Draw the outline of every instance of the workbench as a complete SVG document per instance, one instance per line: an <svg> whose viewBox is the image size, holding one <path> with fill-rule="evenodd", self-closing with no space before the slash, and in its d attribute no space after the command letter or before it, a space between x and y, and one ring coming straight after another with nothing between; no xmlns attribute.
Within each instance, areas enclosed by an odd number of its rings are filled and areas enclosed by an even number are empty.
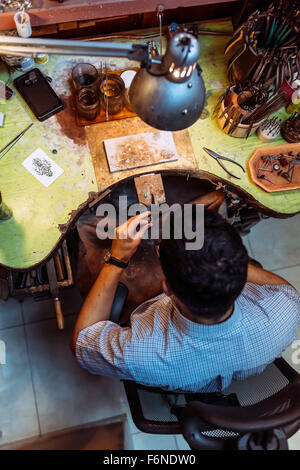
<svg viewBox="0 0 300 470"><path fill-rule="evenodd" d="M127 173L110 174L105 163L101 169L103 173L102 184L97 183L88 137L95 133L94 126L102 131L107 123L84 127L77 126L70 98L70 79L72 66L78 62L90 62L99 68L101 61L97 58L52 56L46 65L39 66L44 74L52 77L52 86L66 104L65 110L41 123L36 119L18 94L4 104L0 104L0 111L6 115L4 128L0 128L0 144L1 148L20 132L32 121L34 125L0 162L0 189L4 202L13 210L13 218L0 223L0 264L11 269L29 269L47 260L62 241L68 229L90 202L98 198L119 181L134 174L149 173L159 169L154 167L140 169ZM234 165L228 163L227 167L240 176L241 180L233 179L225 173L219 165L201 149L205 146L236 160L247 168L247 162L253 151L264 144L254 135L245 140L227 136L219 127L217 121L210 118L218 98L227 85L226 62L223 52L228 36L199 35L201 52L200 63L206 88L206 103L201 117L188 131L196 164L184 168L185 174L194 176L200 179L208 179L215 184L222 183L264 213L276 217L289 217L300 211L300 190L281 192L274 194L264 192L250 180L248 171L244 174ZM21 164L36 148L40 148L63 168L64 172L52 185L45 189ZM124 59L111 58L102 60L113 70L117 70L139 65ZM200 27L231 32L232 27L230 21L223 20L212 23L203 23ZM8 78L5 66L1 63L0 78L6 82ZM284 141L280 138L273 143L279 145ZM173 162L169 172L177 169ZM164 164L164 172L168 172L168 164ZM96 146L103 146L103 142L98 141ZM183 171L179 164L177 171Z"/></svg>

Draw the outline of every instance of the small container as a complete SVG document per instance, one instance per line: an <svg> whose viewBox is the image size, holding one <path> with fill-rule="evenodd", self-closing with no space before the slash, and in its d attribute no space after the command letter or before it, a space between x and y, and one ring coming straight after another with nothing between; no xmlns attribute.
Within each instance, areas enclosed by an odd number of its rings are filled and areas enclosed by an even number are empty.
<svg viewBox="0 0 300 470"><path fill-rule="evenodd" d="M250 125L248 124L238 124L238 125L234 131L230 134L230 137L243 138L244 138L248 135ZM220 117L224 110L224 101L222 101L219 113L218 120L219 125L222 130L224 124L228 117L228 116L225 112L225 114L221 119ZM265 118L253 124L252 128L249 135L252 135L263 122ZM222 131L227 134L232 124L232 119L230 119L229 123L225 130Z"/></svg>
<svg viewBox="0 0 300 470"><path fill-rule="evenodd" d="M19 11L14 15L14 19L16 26L18 34L20 37L27 38L31 36L32 32L31 24L29 14L24 11Z"/></svg>
<svg viewBox="0 0 300 470"><path fill-rule="evenodd" d="M76 92L79 92L80 89L85 88L91 89L97 92L98 86L98 72L96 68L92 64L86 63L78 63L72 70L72 78L74 86Z"/></svg>
<svg viewBox="0 0 300 470"><path fill-rule="evenodd" d="M44 64L48 62L49 58L47 54L45 53L37 53L34 57L34 59L35 63L42 64Z"/></svg>
<svg viewBox="0 0 300 470"><path fill-rule="evenodd" d="M100 90L101 103L105 111L107 110L109 115L114 115L119 113L123 110L125 99L125 84L121 77L115 74L102 74L101 78L99 90Z"/></svg>
<svg viewBox="0 0 300 470"><path fill-rule="evenodd" d="M287 106L286 110L289 114L293 114L294 112L298 112L299 114L300 106L300 89L297 90L296 89L292 95L290 104Z"/></svg>
<svg viewBox="0 0 300 470"><path fill-rule="evenodd" d="M77 108L79 116L80 116L89 121L94 121L97 117L100 111L100 101L98 93L92 89L88 88L81 88L78 93L76 99Z"/></svg>

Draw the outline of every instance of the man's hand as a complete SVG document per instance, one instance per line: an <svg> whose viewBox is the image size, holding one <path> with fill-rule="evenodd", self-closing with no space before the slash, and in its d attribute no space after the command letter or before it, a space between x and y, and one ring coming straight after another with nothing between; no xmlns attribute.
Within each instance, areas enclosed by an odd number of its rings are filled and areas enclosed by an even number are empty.
<svg viewBox="0 0 300 470"><path fill-rule="evenodd" d="M74 355L75 353L76 342L80 331L87 327L100 321L108 320L116 290L122 271L122 269L110 264L105 264L102 269L97 279L87 297L81 309L75 325L71 342L71 348ZM127 222L116 228L116 233L117 239L113 240L111 252L114 257L126 262L130 259L137 249L140 242L145 232L152 225L149 221L150 212L145 212L129 219ZM137 231L138 227L141 230Z"/></svg>
<svg viewBox="0 0 300 470"><path fill-rule="evenodd" d="M115 232L116 238L112 242L112 246L111 250L112 256L124 262L128 262L136 251L139 245L144 234L152 224L149 221L150 211L148 211L131 218L125 223L116 228Z"/></svg>

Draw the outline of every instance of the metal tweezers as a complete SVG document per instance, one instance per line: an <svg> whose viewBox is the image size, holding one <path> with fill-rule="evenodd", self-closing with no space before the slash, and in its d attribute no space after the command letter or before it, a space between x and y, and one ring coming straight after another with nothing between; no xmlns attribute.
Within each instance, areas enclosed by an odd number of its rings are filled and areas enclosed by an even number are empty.
<svg viewBox="0 0 300 470"><path fill-rule="evenodd" d="M11 141L4 147L0 150L0 159L8 152L29 129L30 128L32 127L33 123L31 123L19 134Z"/></svg>
<svg viewBox="0 0 300 470"><path fill-rule="evenodd" d="M212 150L211 150L207 148L203 147L203 151L204 150L219 163L219 164L226 172L226 173L235 178L240 179L240 177L238 177L233 174L229 171L227 169L221 160L223 160L231 162L239 166L243 171L245 174L245 170L243 166L237 162L229 158L218 154Z"/></svg>

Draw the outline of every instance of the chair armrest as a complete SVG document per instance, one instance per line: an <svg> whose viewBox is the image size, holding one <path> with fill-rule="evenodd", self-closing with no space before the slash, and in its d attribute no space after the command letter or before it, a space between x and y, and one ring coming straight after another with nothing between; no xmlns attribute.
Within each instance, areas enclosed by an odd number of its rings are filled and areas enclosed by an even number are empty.
<svg viewBox="0 0 300 470"><path fill-rule="evenodd" d="M285 426L300 419L300 377L294 382L288 384L285 388L268 398L254 405L243 407L237 407L205 404L197 401L190 402L184 409L181 422L183 429L191 422L197 422L197 426L207 426L207 424L214 425L216 429L220 429L241 433L265 431L271 429Z"/></svg>
<svg viewBox="0 0 300 470"><path fill-rule="evenodd" d="M120 282L119 281L116 291L115 295L111 309L109 320L115 323L118 323L125 304L128 294L128 289L126 285Z"/></svg>

